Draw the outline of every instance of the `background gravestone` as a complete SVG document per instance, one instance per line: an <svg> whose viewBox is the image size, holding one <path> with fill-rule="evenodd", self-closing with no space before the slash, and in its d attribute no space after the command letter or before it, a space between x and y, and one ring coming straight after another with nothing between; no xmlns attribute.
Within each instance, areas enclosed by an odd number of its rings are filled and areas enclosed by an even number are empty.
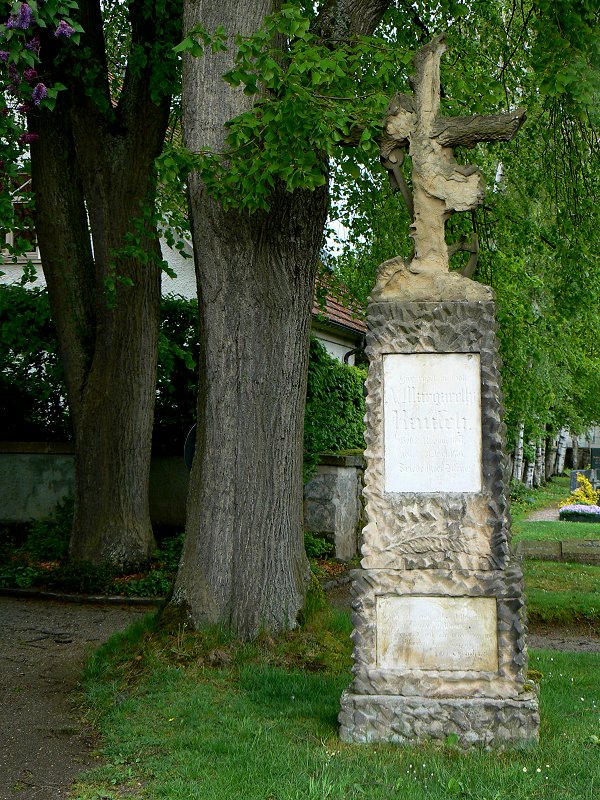
<svg viewBox="0 0 600 800"><path fill-rule="evenodd" d="M446 46L442 35L421 50L415 59L414 96L400 96L393 99L384 128L391 140L384 144L383 158L401 189L401 149L408 146L412 161L414 257L408 264L398 257L382 264L368 310L367 354L370 362L367 384L365 497L367 524L363 532L362 569L354 572L354 680L341 702L340 737L353 742L402 742L458 735L460 744L495 746L527 744L537 739L539 720L537 694L527 680L526 628L521 565L511 553L498 351L492 290L448 269L448 249L443 238L444 222L453 211L473 208L483 197L482 179L476 168L459 166L452 156L452 144L512 138L524 118L524 113L447 120L439 115L439 63Z"/></svg>

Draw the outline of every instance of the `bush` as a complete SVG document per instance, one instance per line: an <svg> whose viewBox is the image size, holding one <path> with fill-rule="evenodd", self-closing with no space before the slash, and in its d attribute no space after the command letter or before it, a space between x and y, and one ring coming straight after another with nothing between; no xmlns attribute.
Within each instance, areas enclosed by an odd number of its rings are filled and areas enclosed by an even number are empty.
<svg viewBox="0 0 600 800"><path fill-rule="evenodd" d="M318 536L309 530L304 533L304 538L305 550L308 558L325 558L333 555L334 551L334 545L330 542L323 538Z"/></svg>
<svg viewBox="0 0 600 800"><path fill-rule="evenodd" d="M65 498L58 505L50 517L32 522L30 526L30 532L22 549L33 558L40 561L60 561L67 557L69 546L73 515L73 509L74 503L72 498Z"/></svg>
<svg viewBox="0 0 600 800"><path fill-rule="evenodd" d="M594 490L590 481L585 475L578 473L577 478L578 487L572 491L568 499L560 503L561 508L568 505L587 505L594 506L598 504L600 500L600 490Z"/></svg>
<svg viewBox="0 0 600 800"><path fill-rule="evenodd" d="M45 578L45 582L49 588L80 594L105 594L112 588L115 574L113 569L105 565L96 565L86 561L70 561L51 571Z"/></svg>
<svg viewBox="0 0 600 800"><path fill-rule="evenodd" d="M55 329L50 314L50 307L46 291L42 289L28 289L19 285L1 285L0 290L0 441L45 441L68 440L71 434L69 417L65 400L66 392Z"/></svg>
<svg viewBox="0 0 600 800"><path fill-rule="evenodd" d="M360 367L353 367L339 362L328 354L323 345L313 338L310 345L308 376L304 431L304 453L305 481L310 478L317 464L319 453L340 451L364 448L364 381L366 377L366 370Z"/></svg>

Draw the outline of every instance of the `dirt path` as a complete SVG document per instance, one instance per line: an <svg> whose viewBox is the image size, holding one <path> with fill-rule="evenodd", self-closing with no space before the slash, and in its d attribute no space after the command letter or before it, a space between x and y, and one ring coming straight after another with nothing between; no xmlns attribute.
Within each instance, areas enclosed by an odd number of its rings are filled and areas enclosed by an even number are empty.
<svg viewBox="0 0 600 800"><path fill-rule="evenodd" d="M527 521L559 521L559 508L543 508L529 513L525 516Z"/></svg>
<svg viewBox="0 0 600 800"><path fill-rule="evenodd" d="M91 735L74 705L74 691L85 657L117 631L122 630L151 611L149 607L104 606L0 597L0 800L59 800L68 796L68 788L77 774L93 764Z"/></svg>

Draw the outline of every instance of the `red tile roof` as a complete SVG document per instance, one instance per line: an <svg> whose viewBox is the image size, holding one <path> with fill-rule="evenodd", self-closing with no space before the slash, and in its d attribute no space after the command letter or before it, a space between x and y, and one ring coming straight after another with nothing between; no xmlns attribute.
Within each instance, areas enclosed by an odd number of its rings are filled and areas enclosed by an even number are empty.
<svg viewBox="0 0 600 800"><path fill-rule="evenodd" d="M322 305L320 300L315 298L312 311L313 315L324 318L328 322L361 333L365 333L367 329L366 324L351 311L337 300L327 294Z"/></svg>

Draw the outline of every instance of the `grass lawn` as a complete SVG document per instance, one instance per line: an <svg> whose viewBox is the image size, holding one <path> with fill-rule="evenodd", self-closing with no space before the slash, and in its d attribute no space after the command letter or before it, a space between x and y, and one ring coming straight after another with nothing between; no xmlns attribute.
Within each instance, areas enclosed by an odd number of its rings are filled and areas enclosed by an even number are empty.
<svg viewBox="0 0 600 800"><path fill-rule="evenodd" d="M541 674L541 730L539 746L528 750L491 754L479 750L465 754L450 746L421 746L413 747L346 745L339 743L336 723L340 694L349 682L348 617L338 616L318 619L295 635L244 646L233 643L213 632L193 636L182 630L169 634L140 626L108 643L90 663L84 680L89 713L104 734L103 764L80 781L74 796L78 800L159 798L163 800L377 800L448 800L453 797L483 800L594 800L600 786L600 655L537 651L531 655L530 666Z"/></svg>
<svg viewBox="0 0 600 800"><path fill-rule="evenodd" d="M561 521L536 521L520 520L513 525L513 539L515 543L519 541L546 540L561 541L581 539L600 539L600 523L589 523Z"/></svg>
<svg viewBox="0 0 600 800"><path fill-rule="evenodd" d="M557 562L530 560L524 560L524 568L528 615L531 621L561 624L588 623L600 631L600 566L595 566Z"/></svg>
<svg viewBox="0 0 600 800"><path fill-rule="evenodd" d="M513 523L519 523L532 511L548 507L553 507L558 509L559 503L567 499L570 494L570 478L567 476L555 476L542 487L535 489L522 489L523 499L519 500L511 499L510 507Z"/></svg>

